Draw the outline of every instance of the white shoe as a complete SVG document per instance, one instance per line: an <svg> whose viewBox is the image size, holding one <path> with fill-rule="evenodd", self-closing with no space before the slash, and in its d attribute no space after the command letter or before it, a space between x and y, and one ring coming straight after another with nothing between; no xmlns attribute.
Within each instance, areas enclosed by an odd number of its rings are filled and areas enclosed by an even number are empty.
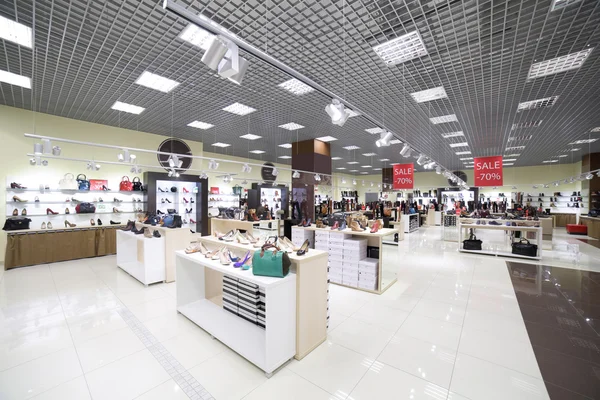
<svg viewBox="0 0 600 400"><path fill-rule="evenodd" d="M246 237L240 232L238 230L237 236L236 234L236 239L238 243L246 245L249 245L250 243Z"/></svg>

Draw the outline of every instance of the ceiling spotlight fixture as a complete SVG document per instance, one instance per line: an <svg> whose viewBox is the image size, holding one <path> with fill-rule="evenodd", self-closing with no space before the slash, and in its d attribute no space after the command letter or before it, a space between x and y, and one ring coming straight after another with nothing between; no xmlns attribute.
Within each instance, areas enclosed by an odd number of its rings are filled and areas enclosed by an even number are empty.
<svg viewBox="0 0 600 400"><path fill-rule="evenodd" d="M346 184L346 179L344 178L342 178L341 181L342 184Z"/></svg>
<svg viewBox="0 0 600 400"><path fill-rule="evenodd" d="M228 183L232 182L233 179L231 175L229 174L228 174L223 177L223 181L224 183Z"/></svg>
<svg viewBox="0 0 600 400"><path fill-rule="evenodd" d="M248 182L248 181L244 179L241 183L243 185L247 184Z"/></svg>
<svg viewBox="0 0 600 400"><path fill-rule="evenodd" d="M389 132L382 132L380 135L380 139L376 141L376 146L379 147L386 147L390 146L390 141L391 141L393 137L392 133L388 131Z"/></svg>
<svg viewBox="0 0 600 400"><path fill-rule="evenodd" d="M300 173L298 171L294 171L292 175L292 178L296 179L300 178Z"/></svg>
<svg viewBox="0 0 600 400"><path fill-rule="evenodd" d="M179 168L183 165L183 161L179 159L179 158L177 155L173 154L171 154L168 159L168 161L169 167L174 168Z"/></svg>
<svg viewBox="0 0 600 400"><path fill-rule="evenodd" d="M366 181L362 180L362 186L365 186L365 182Z"/></svg>
<svg viewBox="0 0 600 400"><path fill-rule="evenodd" d="M404 144L403 148L401 149L400 154L401 155L406 158L409 158L411 155L411 151L412 151L409 145L408 144Z"/></svg>
<svg viewBox="0 0 600 400"><path fill-rule="evenodd" d="M36 158L32 158L29 161L31 166L32 165L36 165L37 163L37 162Z"/></svg>
<svg viewBox="0 0 600 400"><path fill-rule="evenodd" d="M319 174L315 174L314 176L314 180L318 182L322 181L321 180L321 178Z"/></svg>
<svg viewBox="0 0 600 400"><path fill-rule="evenodd" d="M211 159L208 164L208 168L211 170L215 170L218 169L219 165L219 164L216 160L212 159Z"/></svg>
<svg viewBox="0 0 600 400"><path fill-rule="evenodd" d="M208 179L208 174L207 176L206 172L202 171L200 175L199 174L199 179Z"/></svg>
<svg viewBox="0 0 600 400"><path fill-rule="evenodd" d="M442 167L438 166L436 168L436 174L441 174L441 168Z"/></svg>
<svg viewBox="0 0 600 400"><path fill-rule="evenodd" d="M425 162L427 157L424 154L420 154L417 160L417 164L422 166Z"/></svg>
<svg viewBox="0 0 600 400"><path fill-rule="evenodd" d="M132 168L131 166L130 172L135 173L141 173L142 171L140 167L136 165L132 165ZM175 170L174 172L176 172Z"/></svg>
<svg viewBox="0 0 600 400"><path fill-rule="evenodd" d="M373 181L372 183L371 181L370 186L373 187L374 185Z"/></svg>
<svg viewBox="0 0 600 400"><path fill-rule="evenodd" d="M279 175L279 172L277 168L275 167L273 167L272 170L272 174L275 178L276 177Z"/></svg>
<svg viewBox="0 0 600 400"><path fill-rule="evenodd" d="M594 175L591 173L589 173L584 177L588 180L590 180L594 178Z"/></svg>
<svg viewBox="0 0 600 400"><path fill-rule="evenodd" d="M344 105L337 99L332 99L332 103L325 107L325 110L330 117L333 124L340 126L343 126L348 118L349 118L350 114L349 112L345 110Z"/></svg>
<svg viewBox="0 0 600 400"><path fill-rule="evenodd" d="M357 183L356 179L353 179L352 182L353 185L357 185Z"/></svg>
<svg viewBox="0 0 600 400"><path fill-rule="evenodd" d="M560 185L559 181L555 182L554 181L554 186L557 187Z"/></svg>
<svg viewBox="0 0 600 400"><path fill-rule="evenodd" d="M242 168L242 172L246 173L250 173L252 169L250 165L246 163L245 163Z"/></svg>

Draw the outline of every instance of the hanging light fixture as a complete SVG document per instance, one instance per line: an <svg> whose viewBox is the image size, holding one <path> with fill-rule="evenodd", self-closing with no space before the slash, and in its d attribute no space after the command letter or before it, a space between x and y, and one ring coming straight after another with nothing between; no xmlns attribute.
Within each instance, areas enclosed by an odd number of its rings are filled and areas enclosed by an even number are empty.
<svg viewBox="0 0 600 400"><path fill-rule="evenodd" d="M340 126L343 126L351 114L346 110L343 104L337 99L332 99L332 103L325 107L325 110L330 117L333 124Z"/></svg>
<svg viewBox="0 0 600 400"><path fill-rule="evenodd" d="M322 181L321 180L321 178L319 174L315 174L314 176L314 180L318 182Z"/></svg>
<svg viewBox="0 0 600 400"><path fill-rule="evenodd" d="M250 173L252 169L252 167L247 163L245 163L242 167L242 172L246 173Z"/></svg>
<svg viewBox="0 0 600 400"><path fill-rule="evenodd" d="M589 180L593 179L594 175L592 173L588 173L585 177L588 181Z"/></svg>
<svg viewBox="0 0 600 400"><path fill-rule="evenodd" d="M441 174L442 172L442 170L440 166L437 166L436 169L436 174Z"/></svg>
<svg viewBox="0 0 600 400"><path fill-rule="evenodd" d="M243 185L247 184L249 182L245 179L240 183Z"/></svg>
<svg viewBox="0 0 600 400"><path fill-rule="evenodd" d="M300 178L300 174L297 170L293 172L292 177L292 178L296 179Z"/></svg>
<svg viewBox="0 0 600 400"><path fill-rule="evenodd" d="M362 180L362 186L365 186L365 182L366 181Z"/></svg>
<svg viewBox="0 0 600 400"><path fill-rule="evenodd" d="M423 165L425 162L427 157L423 154L420 154L417 160L417 164L419 165Z"/></svg>
<svg viewBox="0 0 600 400"><path fill-rule="evenodd" d="M341 182L342 184L346 184L346 179L342 177Z"/></svg>
<svg viewBox="0 0 600 400"><path fill-rule="evenodd" d="M399 154L406 158L410 157L411 151L410 147L408 144L404 144L404 145Z"/></svg>
<svg viewBox="0 0 600 400"><path fill-rule="evenodd" d="M171 154L168 159L168 163L171 168L179 168L182 166L183 162L184 161L180 160L178 156L174 154Z"/></svg>
<svg viewBox="0 0 600 400"><path fill-rule="evenodd" d="M275 178L276 177L279 175L279 172L277 168L275 167L273 167L272 170L272 174Z"/></svg>
<svg viewBox="0 0 600 400"><path fill-rule="evenodd" d="M353 185L357 185L357 183L356 179L353 179L352 182Z"/></svg>
<svg viewBox="0 0 600 400"><path fill-rule="evenodd" d="M375 143L377 147L386 147L390 146L390 142L393 138L393 134L391 132L387 131L388 132L382 132L380 136L380 139L375 142L377 143Z"/></svg>
<svg viewBox="0 0 600 400"><path fill-rule="evenodd" d="M219 166L219 164L216 160L212 159L211 159L208 164L208 168L211 170L217 170Z"/></svg>

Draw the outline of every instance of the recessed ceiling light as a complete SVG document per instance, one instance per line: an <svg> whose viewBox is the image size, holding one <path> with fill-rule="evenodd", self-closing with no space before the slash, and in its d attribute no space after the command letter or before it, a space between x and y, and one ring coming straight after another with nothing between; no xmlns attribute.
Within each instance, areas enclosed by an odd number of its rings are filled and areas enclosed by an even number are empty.
<svg viewBox="0 0 600 400"><path fill-rule="evenodd" d="M398 144L402 143L401 140L397 139L392 139L390 142L390 144Z"/></svg>
<svg viewBox="0 0 600 400"><path fill-rule="evenodd" d="M186 126L188 126L196 128L205 130L213 127L214 125L207 123L199 121L193 121Z"/></svg>
<svg viewBox="0 0 600 400"><path fill-rule="evenodd" d="M457 152L454 154L459 155L464 155L471 154L471 151L460 151L462 152Z"/></svg>
<svg viewBox="0 0 600 400"><path fill-rule="evenodd" d="M211 46L214 36L207 31L201 28L194 24L189 24L179 35L178 37L183 40L188 42L195 46L202 48L203 50L207 50Z"/></svg>
<svg viewBox="0 0 600 400"><path fill-rule="evenodd" d="M459 137L464 136L464 135L463 131L456 131L458 132L454 132L443 134L442 133L442 137L445 138Z"/></svg>
<svg viewBox="0 0 600 400"><path fill-rule="evenodd" d="M288 130L296 130L304 128L302 125L292 122L278 126L281 128Z"/></svg>
<svg viewBox="0 0 600 400"><path fill-rule="evenodd" d="M461 147L467 147L469 146L467 142L461 142L459 143L452 143L448 145L452 148Z"/></svg>
<svg viewBox="0 0 600 400"><path fill-rule="evenodd" d="M365 175L369 173L367 172L363 172L365 171L359 173Z"/></svg>
<svg viewBox="0 0 600 400"><path fill-rule="evenodd" d="M231 105L224 108L222 109L225 111L239 115L246 115L248 114L256 111L257 110L253 108L239 103L235 103Z"/></svg>
<svg viewBox="0 0 600 400"><path fill-rule="evenodd" d="M252 150L248 152L256 154L262 154L266 152L262 150Z"/></svg>
<svg viewBox="0 0 600 400"><path fill-rule="evenodd" d="M523 128L530 128L537 127L541 124L543 120L539 120L537 121L533 121L517 123L513 123L511 130L513 130Z"/></svg>
<svg viewBox="0 0 600 400"><path fill-rule="evenodd" d="M329 142L337 140L337 138L330 136L322 136L324 137L319 137L315 139L318 140L319 140L323 142Z"/></svg>
<svg viewBox="0 0 600 400"><path fill-rule="evenodd" d="M503 166L512 166L515 164L513 163L503 163Z"/></svg>
<svg viewBox="0 0 600 400"><path fill-rule="evenodd" d="M384 158L379 160L381 162L386 162L391 160L387 158Z"/></svg>
<svg viewBox="0 0 600 400"><path fill-rule="evenodd" d="M455 114L451 114L449 115L434 117L430 118L430 121L434 124L448 123L451 122L458 121L456 116Z"/></svg>
<svg viewBox="0 0 600 400"><path fill-rule="evenodd" d="M139 114L145 110L145 108L117 101L118 102L115 102L111 108L116 110L130 113L135 114Z"/></svg>
<svg viewBox="0 0 600 400"><path fill-rule="evenodd" d="M147 71L144 71L140 77L134 82L137 84L166 93L170 92L172 90L180 84L179 82L163 77Z"/></svg>
<svg viewBox="0 0 600 400"><path fill-rule="evenodd" d="M342 158L340 157L332 157L331 160L342 160Z"/></svg>
<svg viewBox="0 0 600 400"><path fill-rule="evenodd" d="M512 154L507 154L503 156L506 157L518 157L521 155L517 153L516 154L514 153Z"/></svg>
<svg viewBox="0 0 600 400"><path fill-rule="evenodd" d="M541 162L545 163L555 163L560 161L558 160L545 160Z"/></svg>
<svg viewBox="0 0 600 400"><path fill-rule="evenodd" d="M346 110L349 115L349 119L350 118L360 115L360 114L350 109L347 108L346 107L345 112Z"/></svg>
<svg viewBox="0 0 600 400"><path fill-rule="evenodd" d="M280 156L277 158L282 159L289 159L293 157L286 155L282 155L284 156Z"/></svg>
<svg viewBox="0 0 600 400"><path fill-rule="evenodd" d="M380 58L384 61L386 65L394 65L427 55L428 53L426 48L418 31L414 31L386 42L373 47L373 49Z"/></svg>
<svg viewBox="0 0 600 400"><path fill-rule="evenodd" d="M563 8L581 1L582 0L553 0L552 3L551 7L551 11L555 11Z"/></svg>
<svg viewBox="0 0 600 400"><path fill-rule="evenodd" d="M359 164L359 162L357 161L349 161L351 162L347 162L347 164Z"/></svg>
<svg viewBox="0 0 600 400"><path fill-rule="evenodd" d="M296 95L302 95L314 91L315 89L294 78L277 85L280 87Z"/></svg>
<svg viewBox="0 0 600 400"><path fill-rule="evenodd" d="M344 170L347 168L343 167L338 167L335 169L340 170Z"/></svg>
<svg viewBox="0 0 600 400"><path fill-rule="evenodd" d="M32 48L32 29L27 26L10 19L0 16L0 39L7 40L18 44L25 47Z"/></svg>
<svg viewBox="0 0 600 400"><path fill-rule="evenodd" d="M560 158L568 157L568 155L564 154L562 155L558 155L559 159Z"/></svg>
<svg viewBox="0 0 600 400"><path fill-rule="evenodd" d="M0 82L4 82L9 84L31 89L31 79L27 77L20 75L14 74L6 71L0 70Z"/></svg>
<svg viewBox="0 0 600 400"><path fill-rule="evenodd" d="M242 136L239 137L241 138L249 140L256 140L262 138L262 136L251 134L246 134Z"/></svg>
<svg viewBox="0 0 600 400"><path fill-rule="evenodd" d="M474 165L466 165L465 168L474 168Z"/></svg>
<svg viewBox="0 0 600 400"><path fill-rule="evenodd" d="M374 153L370 152L372 153L363 153L362 155L367 157L376 156L377 154L378 153Z"/></svg>
<svg viewBox="0 0 600 400"><path fill-rule="evenodd" d="M594 48L586 48L586 49L578 52L536 63L531 66L528 75L528 80L576 69L580 68L581 66L586 60Z"/></svg>
<svg viewBox="0 0 600 400"><path fill-rule="evenodd" d="M593 133L600 132L600 127L598 127L591 129L590 133L591 132L595 132Z"/></svg>
<svg viewBox="0 0 600 400"><path fill-rule="evenodd" d="M376 171L380 171L383 169L381 168L375 168L372 170Z"/></svg>
<svg viewBox="0 0 600 400"><path fill-rule="evenodd" d="M573 148L569 150L572 151L572 152L582 150L579 148Z"/></svg>
<svg viewBox="0 0 600 400"><path fill-rule="evenodd" d="M375 128L371 128L365 129L365 131L371 134L379 134L383 132L385 132L385 130L379 127L373 127Z"/></svg>
<svg viewBox="0 0 600 400"><path fill-rule="evenodd" d="M557 100L559 96L553 96L540 99L523 102L518 104L518 112L522 111L535 109L542 108L549 108L553 106Z"/></svg>
<svg viewBox="0 0 600 400"><path fill-rule="evenodd" d="M344 149L349 150L355 150L360 149L360 147L353 145L349 145L351 146L347 146L343 147Z"/></svg>
<svg viewBox="0 0 600 400"><path fill-rule="evenodd" d="M509 137L508 140L509 142L514 141L527 141L532 139L533 135L523 135L521 136L517 136Z"/></svg>
<svg viewBox="0 0 600 400"><path fill-rule="evenodd" d="M467 157L463 158L460 158L461 161L468 160L473 160L473 157Z"/></svg>
<svg viewBox="0 0 600 400"><path fill-rule="evenodd" d="M447 98L447 95L443 86L425 90L413 93L410 94L416 102L419 103L440 99Z"/></svg>
<svg viewBox="0 0 600 400"><path fill-rule="evenodd" d="M213 143L212 146L218 147L222 147L223 148L231 146L231 144L224 143L220 142L215 142L217 143Z"/></svg>
<svg viewBox="0 0 600 400"><path fill-rule="evenodd" d="M573 142L569 143L569 145L584 144L592 143L598 140L599 139L596 138L592 139L585 139L577 140Z"/></svg>
<svg viewBox="0 0 600 400"><path fill-rule="evenodd" d="M521 150L525 149L526 146L513 146L511 147L506 147L505 151L517 150Z"/></svg>
<svg viewBox="0 0 600 400"><path fill-rule="evenodd" d="M372 166L370 165L364 165L360 167L364 168L372 168Z"/></svg>
<svg viewBox="0 0 600 400"><path fill-rule="evenodd" d="M292 146L292 144L288 143L284 143L286 144L280 144L279 147L286 148L291 148Z"/></svg>
<svg viewBox="0 0 600 400"><path fill-rule="evenodd" d="M358 172L358 170L351 170L348 172Z"/></svg>
<svg viewBox="0 0 600 400"><path fill-rule="evenodd" d="M518 159L514 158L505 158L504 160L503 158L503 162L506 162L515 161Z"/></svg>

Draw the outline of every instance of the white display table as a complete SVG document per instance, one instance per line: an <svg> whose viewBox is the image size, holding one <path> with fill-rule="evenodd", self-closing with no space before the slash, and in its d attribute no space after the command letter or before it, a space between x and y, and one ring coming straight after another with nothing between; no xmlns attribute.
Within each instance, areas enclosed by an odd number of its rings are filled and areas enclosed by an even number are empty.
<svg viewBox="0 0 600 400"><path fill-rule="evenodd" d="M464 223L459 219L458 239L459 245L459 251L468 253L483 254L498 256L511 257L540 260L542 257L542 227L526 226L517 226L491 225L487 224L490 220L486 220L486 224L487 225L468 224ZM514 254L510 251L496 250L466 250L462 248L464 239L466 237L464 233L468 231L468 229L499 231L508 231L533 232L535 235L535 243L537 246L537 256L533 257L529 256ZM534 221L521 221L513 220L510 222L521 222L525 223Z"/></svg>
<svg viewBox="0 0 600 400"><path fill-rule="evenodd" d="M264 371L269 378L273 372L296 354L296 274L291 274L283 278L254 276L251 270L244 271L231 265L221 265L219 261L210 260L198 253L188 255L181 251L176 251L177 285L177 310L207 332ZM266 309L265 328L259 326L227 311L223 306L223 288L222 279L225 275L264 288ZM222 280L215 279L216 274ZM236 378L232 376L232 385Z"/></svg>
<svg viewBox="0 0 600 400"><path fill-rule="evenodd" d="M165 241L164 237L158 238L147 238L142 234L137 235L131 232L119 230L116 232L117 258L117 266L145 285L165 281Z"/></svg>
<svg viewBox="0 0 600 400"><path fill-rule="evenodd" d="M417 213L415 214L406 214L402 216L403 228L403 232L406 233L411 233L418 230L419 228L419 214Z"/></svg>

